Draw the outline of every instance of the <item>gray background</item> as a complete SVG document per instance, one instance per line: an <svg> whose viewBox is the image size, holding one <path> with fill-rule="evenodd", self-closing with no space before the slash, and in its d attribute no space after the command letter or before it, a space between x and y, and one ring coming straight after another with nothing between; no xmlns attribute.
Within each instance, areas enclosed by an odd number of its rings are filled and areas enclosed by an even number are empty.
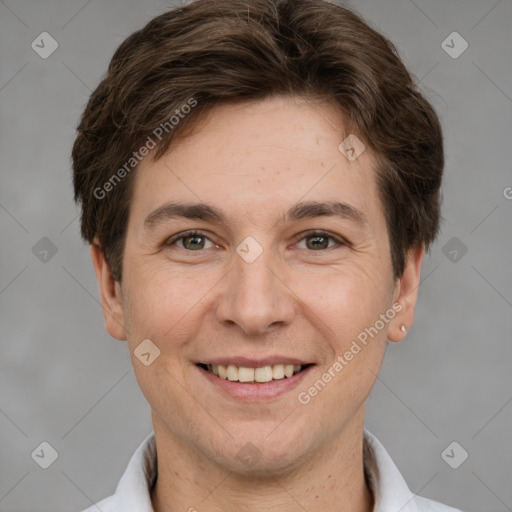
<svg viewBox="0 0 512 512"><path fill-rule="evenodd" d="M116 47L125 37L170 5L164 1L0 0L0 158L1 172L0 203L1 246L0 293L0 512L77 511L112 493L134 450L151 430L149 408L136 385L126 345L107 336L89 252L78 236L77 211L72 201L70 151L78 118L92 89L98 84ZM403 343L390 345L380 377L370 397L367 426L385 445L415 492L469 511L503 512L512 509L511 463L512 457L512 334L512 210L511 133L512 105L512 0L359 0L351 3L368 21L395 42L405 62L441 115L446 137L446 170L442 232L424 264L415 324ZM54 464L44 471L30 456L42 441L48 441L60 454ZM450 468L440 454L454 440L470 454L458 469ZM44 60L30 46L43 30L49 32L60 47ZM456 30L470 45L456 60L447 54L441 43ZM35 246L42 237L50 238L58 252L44 256ZM452 461L464 453L457 446Z"/></svg>

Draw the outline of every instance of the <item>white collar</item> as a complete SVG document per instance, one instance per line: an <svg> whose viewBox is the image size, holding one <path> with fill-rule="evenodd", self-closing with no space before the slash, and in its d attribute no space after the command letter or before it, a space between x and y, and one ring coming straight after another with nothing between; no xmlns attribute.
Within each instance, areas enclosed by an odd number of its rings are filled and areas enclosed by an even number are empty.
<svg viewBox="0 0 512 512"><path fill-rule="evenodd" d="M424 511L435 512L462 512L434 501L419 497L411 492L395 464L383 446L374 435L365 430L364 435L372 454L365 463L365 471L370 479L370 484L376 500L374 512L420 512ZM150 492L157 476L157 459L155 439L152 432L137 449L131 459L125 472L120 480L114 495L101 501L98 505L103 512L125 512L129 510L135 512L153 512L150 496ZM83 512L91 512L98 509L94 506Z"/></svg>

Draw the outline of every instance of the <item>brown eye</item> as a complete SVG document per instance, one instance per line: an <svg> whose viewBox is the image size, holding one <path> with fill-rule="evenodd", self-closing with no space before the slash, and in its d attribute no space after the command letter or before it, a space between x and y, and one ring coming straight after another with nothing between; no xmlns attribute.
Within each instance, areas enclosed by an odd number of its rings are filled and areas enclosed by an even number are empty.
<svg viewBox="0 0 512 512"><path fill-rule="evenodd" d="M204 248L204 243L205 237L197 235L194 235L185 237L182 238L183 242L183 246L187 249L191 250L195 250L199 248L201 249Z"/></svg>
<svg viewBox="0 0 512 512"><path fill-rule="evenodd" d="M315 250L320 249L324 249L328 248L329 242L329 237L327 237L323 235L317 235L313 237L306 237L308 238L305 238L310 240L310 244L306 243L309 249Z"/></svg>
<svg viewBox="0 0 512 512"><path fill-rule="evenodd" d="M183 233L179 236L173 237L164 244L167 246L177 246L182 249L195 252L206 248L210 248L214 246L214 245L208 237L199 232L192 231ZM207 240L211 245L211 247L204 247ZM177 244L181 241L181 246Z"/></svg>
<svg viewBox="0 0 512 512"><path fill-rule="evenodd" d="M333 248L333 245L329 246L330 241L335 241L334 248L336 245L340 246L347 245L343 241L338 238L333 236L328 233L320 231L321 232L313 232L306 235L300 240L306 240L306 250L319 251L326 249Z"/></svg>

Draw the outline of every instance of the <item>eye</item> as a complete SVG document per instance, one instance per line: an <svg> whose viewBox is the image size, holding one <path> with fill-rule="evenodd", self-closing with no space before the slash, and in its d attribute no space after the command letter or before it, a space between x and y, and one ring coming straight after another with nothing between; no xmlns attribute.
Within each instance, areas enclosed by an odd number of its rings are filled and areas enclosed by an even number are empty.
<svg viewBox="0 0 512 512"><path fill-rule="evenodd" d="M207 249L217 247L208 237L201 232L192 230L182 233L171 238L165 242L165 247L176 246L182 249L192 252L197 252L203 249ZM329 248L329 242L334 241L336 246L344 246L348 245L345 241L327 232L318 230L308 232L300 239L299 243L306 239L306 245L305 249L317 252L324 249L333 248L332 244ZM207 246L208 241L211 245ZM312 240L308 243L308 239Z"/></svg>
<svg viewBox="0 0 512 512"><path fill-rule="evenodd" d="M333 248L329 246L329 241L332 240L339 246L340 244L341 246L348 245L343 240L328 233L324 231L312 231L307 233L300 241L306 240L306 249L319 252L317 251L324 249ZM311 241L309 244L307 241L309 238Z"/></svg>
<svg viewBox="0 0 512 512"><path fill-rule="evenodd" d="M165 246L171 246L176 245L177 242L182 242L181 248L178 244L178 247L186 250L194 252L198 250L211 248L214 245L212 241L202 233L197 231L188 231L180 234L179 236L173 237L165 242ZM205 241L207 240L213 245L210 247L205 247Z"/></svg>

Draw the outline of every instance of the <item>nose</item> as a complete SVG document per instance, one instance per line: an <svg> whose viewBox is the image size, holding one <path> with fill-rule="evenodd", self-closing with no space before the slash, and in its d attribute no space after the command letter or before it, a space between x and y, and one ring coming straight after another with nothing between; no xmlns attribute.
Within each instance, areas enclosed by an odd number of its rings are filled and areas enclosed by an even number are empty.
<svg viewBox="0 0 512 512"><path fill-rule="evenodd" d="M288 287L285 276L276 263L276 258L270 249L266 249L255 261L249 263L237 254L233 256L234 261L221 283L215 306L215 314L218 321L225 325L238 326L243 332L249 336L261 335L290 324L293 320L296 310L293 291Z"/></svg>

